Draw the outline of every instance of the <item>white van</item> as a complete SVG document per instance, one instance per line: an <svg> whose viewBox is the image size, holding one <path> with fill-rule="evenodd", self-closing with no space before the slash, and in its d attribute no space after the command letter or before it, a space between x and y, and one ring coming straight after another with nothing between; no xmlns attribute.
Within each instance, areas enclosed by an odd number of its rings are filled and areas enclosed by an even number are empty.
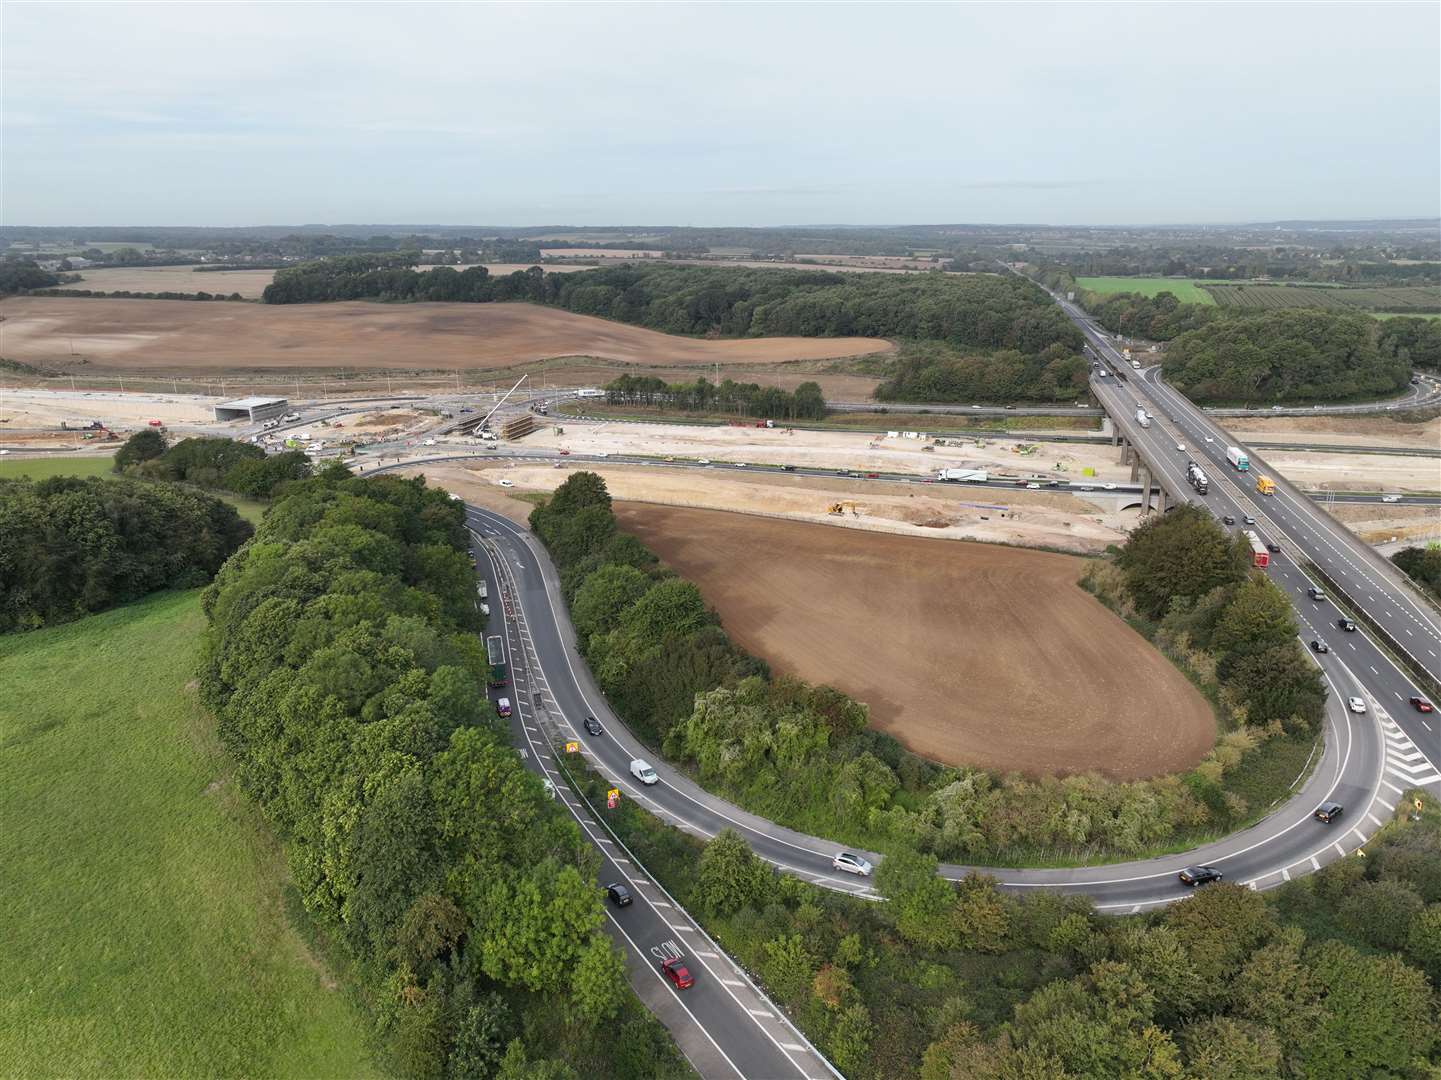
<svg viewBox="0 0 1441 1080"><path fill-rule="evenodd" d="M658 777L651 765L642 759L634 759L630 764L630 773L643 784L652 785L658 783Z"/></svg>

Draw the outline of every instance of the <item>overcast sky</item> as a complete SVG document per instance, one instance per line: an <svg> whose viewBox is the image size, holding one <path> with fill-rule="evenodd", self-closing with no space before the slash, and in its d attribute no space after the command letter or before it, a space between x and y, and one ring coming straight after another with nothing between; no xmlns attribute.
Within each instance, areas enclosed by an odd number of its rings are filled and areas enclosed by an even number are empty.
<svg viewBox="0 0 1441 1080"><path fill-rule="evenodd" d="M1441 4L838 5L86 4L3 4L3 224L224 224L340 223L769 225L803 223L1015 222L1093 224L1435 216L1441 208Z"/></svg>

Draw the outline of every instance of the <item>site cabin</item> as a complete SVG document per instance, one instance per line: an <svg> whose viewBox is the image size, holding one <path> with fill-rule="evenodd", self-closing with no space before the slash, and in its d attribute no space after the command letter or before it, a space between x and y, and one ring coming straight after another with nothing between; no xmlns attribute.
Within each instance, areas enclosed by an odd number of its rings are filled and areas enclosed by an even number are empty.
<svg viewBox="0 0 1441 1080"><path fill-rule="evenodd" d="M1252 559L1254 567L1263 568L1269 566L1269 552L1266 546L1255 532L1247 530L1245 534L1252 551Z"/></svg>
<svg viewBox="0 0 1441 1080"><path fill-rule="evenodd" d="M1228 446L1226 449L1226 456L1228 461L1237 471L1242 472L1249 471L1249 460L1248 456L1240 447L1234 446Z"/></svg>
<svg viewBox="0 0 1441 1080"><path fill-rule="evenodd" d="M1262 495L1273 496L1275 492L1276 486L1275 481L1267 477L1258 475L1256 478L1256 486L1255 490Z"/></svg>

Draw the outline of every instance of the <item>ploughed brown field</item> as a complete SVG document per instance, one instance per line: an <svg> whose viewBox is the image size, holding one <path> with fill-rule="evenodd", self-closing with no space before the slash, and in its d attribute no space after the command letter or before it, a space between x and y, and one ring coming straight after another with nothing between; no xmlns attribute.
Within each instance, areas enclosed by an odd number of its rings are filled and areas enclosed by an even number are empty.
<svg viewBox="0 0 1441 1080"><path fill-rule="evenodd" d="M890 350L889 342L868 338L774 338L712 341L681 337L525 303L423 303L391 305L359 302L270 306L248 303L45 297L15 297L0 303L0 356L33 364L49 363L71 371L83 360L97 369L174 372L328 368L410 370L498 368L552 357L590 356L643 365L689 366L827 359Z"/></svg>
<svg viewBox="0 0 1441 1080"><path fill-rule="evenodd" d="M1214 717L1208 704L1184 677L1144 639L1077 585L1085 560L1060 554L946 540L907 537L724 512L617 502L618 520L680 574L696 583L735 641L780 672L836 687L870 705L872 724L928 759L1033 775L1095 771L1117 779L1135 779L1182 770L1200 760L1214 745Z"/></svg>

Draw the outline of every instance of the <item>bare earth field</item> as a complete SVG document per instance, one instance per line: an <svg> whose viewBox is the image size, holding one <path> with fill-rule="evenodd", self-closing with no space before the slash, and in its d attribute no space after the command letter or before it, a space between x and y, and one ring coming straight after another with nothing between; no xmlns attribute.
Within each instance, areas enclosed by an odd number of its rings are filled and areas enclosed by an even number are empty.
<svg viewBox="0 0 1441 1080"><path fill-rule="evenodd" d="M228 296L236 292L248 299L258 299L266 286L272 282L275 273L273 269L251 269L199 272L195 266L170 266L166 267L135 267L93 268L81 270L82 281L57 288L98 291L167 292L206 292Z"/></svg>
<svg viewBox="0 0 1441 1080"><path fill-rule="evenodd" d="M1350 446L1358 445L1432 449L1441 448L1441 416L1419 423L1394 420L1383 416L1335 416L1264 418L1227 418L1224 422L1226 429L1241 438L1278 441L1295 440L1323 445Z"/></svg>
<svg viewBox="0 0 1441 1080"><path fill-rule="evenodd" d="M69 371L87 365L122 371L178 372L329 368L398 370L491 369L558 356L601 357L639 365L695 366L717 363L777 363L845 357L892 349L888 342L869 338L780 338L712 341L675 337L645 329L522 303L389 305L365 303L269 306L241 303L14 297L0 304L0 356Z"/></svg>
<svg viewBox="0 0 1441 1080"><path fill-rule="evenodd" d="M1122 780L1184 770L1211 749L1215 733L1211 708L1178 671L1135 632L1076 585L1084 563L1068 555L871 533L711 511L617 503L621 527L634 533L680 574L697 583L735 641L782 671L839 688L870 706L873 725L931 759L1036 775L1097 771Z"/></svg>

